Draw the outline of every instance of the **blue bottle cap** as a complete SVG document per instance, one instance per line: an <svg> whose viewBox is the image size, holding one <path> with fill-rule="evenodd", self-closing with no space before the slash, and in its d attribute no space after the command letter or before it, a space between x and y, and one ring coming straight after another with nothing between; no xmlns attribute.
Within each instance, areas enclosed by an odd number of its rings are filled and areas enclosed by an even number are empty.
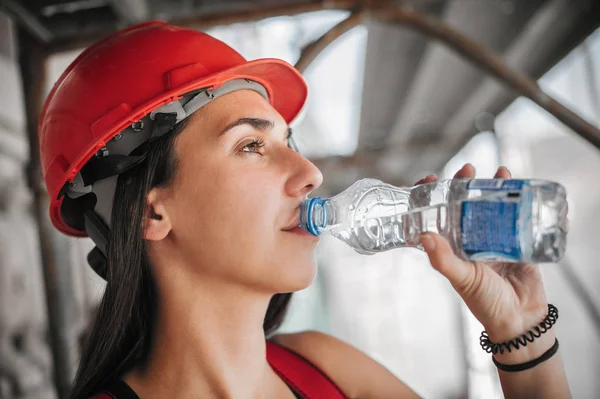
<svg viewBox="0 0 600 399"><path fill-rule="evenodd" d="M301 206L300 217L300 227L306 230L315 236L319 236L321 233L321 228L324 227L323 225L326 220L326 210L323 206L325 200L320 197L316 197L304 201ZM315 223L314 218L315 206L321 206L324 213L320 227Z"/></svg>

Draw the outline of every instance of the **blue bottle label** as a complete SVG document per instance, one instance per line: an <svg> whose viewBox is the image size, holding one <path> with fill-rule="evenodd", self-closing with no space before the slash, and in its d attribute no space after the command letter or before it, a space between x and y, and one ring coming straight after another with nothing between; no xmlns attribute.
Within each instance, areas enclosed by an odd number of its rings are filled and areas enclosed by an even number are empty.
<svg viewBox="0 0 600 399"><path fill-rule="evenodd" d="M504 179L477 179L469 182L467 186L467 190L483 190L498 191L517 190L521 190L524 185L526 185L526 181L522 180L512 179L502 180Z"/></svg>
<svg viewBox="0 0 600 399"><path fill-rule="evenodd" d="M519 215L524 211L529 214L531 206L531 196L529 192L524 192L520 189L525 185L523 181L515 180L506 180L504 181L496 181L496 188L491 188L493 183L488 183L486 189L497 191L478 199L463 201L461 208L461 236L463 249L471 260L501 261L506 260L519 261L522 257L522 250L520 242L520 234L519 217L527 219L531 215ZM483 190L482 185L477 185L477 189ZM522 201L525 201L525 208Z"/></svg>

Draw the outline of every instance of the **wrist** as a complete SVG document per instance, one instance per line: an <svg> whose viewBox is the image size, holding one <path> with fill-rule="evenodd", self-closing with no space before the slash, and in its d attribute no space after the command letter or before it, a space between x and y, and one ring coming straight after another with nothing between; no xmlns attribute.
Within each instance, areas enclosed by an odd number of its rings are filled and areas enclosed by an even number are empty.
<svg viewBox="0 0 600 399"><path fill-rule="evenodd" d="M499 352L493 355L494 359L500 363L508 365L519 364L527 362L538 358L550 349L554 345L556 338L554 332L550 330L532 342L528 342L527 346L523 346L516 350L512 350L511 352L505 351L502 354Z"/></svg>
<svg viewBox="0 0 600 399"><path fill-rule="evenodd" d="M492 353L496 362L502 364L509 365L526 363L546 354L554 345L557 341L554 332L550 330L556 322L558 318L558 309L554 306L548 303L546 316L536 316L534 312L530 313L527 318L521 318L519 323L504 323L504 328L492 329L483 332L480 340L482 348L488 353ZM535 318L536 322L522 321L530 318ZM557 346L552 352L556 352Z"/></svg>
<svg viewBox="0 0 600 399"><path fill-rule="evenodd" d="M484 325L486 331L491 342L498 343L508 341L521 336L528 331L534 328L548 315L549 312L548 303L543 303L532 307L531 307L517 316L503 321L497 322L490 326Z"/></svg>

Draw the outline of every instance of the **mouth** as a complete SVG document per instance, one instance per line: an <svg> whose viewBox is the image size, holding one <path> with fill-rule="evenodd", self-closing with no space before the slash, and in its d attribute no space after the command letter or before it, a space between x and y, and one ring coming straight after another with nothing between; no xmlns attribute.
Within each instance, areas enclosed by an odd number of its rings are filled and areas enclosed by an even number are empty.
<svg viewBox="0 0 600 399"><path fill-rule="evenodd" d="M280 229L283 231L290 231L300 227L300 204L294 208L294 211L291 219L288 219L289 223L286 224L284 228Z"/></svg>
<svg viewBox="0 0 600 399"><path fill-rule="evenodd" d="M284 230L287 232L293 233L304 236L309 237L311 237L318 240L319 237L312 234L304 229L300 227L296 227L288 230Z"/></svg>
<svg viewBox="0 0 600 399"><path fill-rule="evenodd" d="M292 221L286 227L282 229L282 231L292 233L301 236L314 239L318 241L319 237L315 236L309 232L304 229L300 227L300 212L299 207Z"/></svg>

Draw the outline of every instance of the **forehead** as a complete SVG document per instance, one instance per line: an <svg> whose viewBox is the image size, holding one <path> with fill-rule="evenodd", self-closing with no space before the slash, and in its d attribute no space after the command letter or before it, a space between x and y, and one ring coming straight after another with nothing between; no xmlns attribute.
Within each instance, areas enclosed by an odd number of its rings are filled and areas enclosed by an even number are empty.
<svg viewBox="0 0 600 399"><path fill-rule="evenodd" d="M187 129L193 129L200 126L208 134L218 135L226 126L237 119L244 117L260 118L272 121L276 127L286 126L285 122L279 113L259 94L251 90L238 90L218 98L208 104L191 115L187 124Z"/></svg>

